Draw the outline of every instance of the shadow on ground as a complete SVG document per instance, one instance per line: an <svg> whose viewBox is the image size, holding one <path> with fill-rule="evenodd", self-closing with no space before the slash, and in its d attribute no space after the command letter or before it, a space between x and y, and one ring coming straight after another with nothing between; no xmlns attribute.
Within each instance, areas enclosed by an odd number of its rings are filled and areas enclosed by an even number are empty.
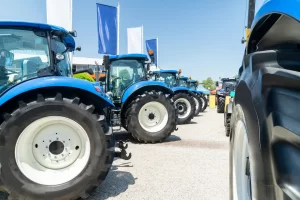
<svg viewBox="0 0 300 200"><path fill-rule="evenodd" d="M183 124L179 124L179 126L183 126L188 125L199 124L197 122L193 121L189 122L191 123Z"/></svg>
<svg viewBox="0 0 300 200"><path fill-rule="evenodd" d="M113 165L105 180L91 195L87 200L105 200L111 197L115 197L123 193L128 189L129 185L134 185L137 178L134 178L131 173L122 171L118 171L120 166L120 168L125 167L132 167L132 164L131 166L129 161L128 163L124 163L121 165Z"/></svg>
<svg viewBox="0 0 300 200"><path fill-rule="evenodd" d="M118 168L127 167L132 167L132 164L131 166L129 161L128 163L124 163L120 165L113 165L104 182L92 193L90 197L87 198L87 200L105 200L111 197L115 197L124 192L128 189L129 185L134 185L137 178L134 178L131 173L122 171L117 171L120 169ZM0 200L7 200L8 198L8 194L6 193L0 192Z"/></svg>
<svg viewBox="0 0 300 200"><path fill-rule="evenodd" d="M116 132L115 134L116 140L121 140L129 142L135 144L145 144L140 142L139 142L131 136L132 135L127 133L129 132L123 131L119 131L121 132ZM181 139L180 137L173 135L172 135L168 137L161 143L171 142L180 141Z"/></svg>

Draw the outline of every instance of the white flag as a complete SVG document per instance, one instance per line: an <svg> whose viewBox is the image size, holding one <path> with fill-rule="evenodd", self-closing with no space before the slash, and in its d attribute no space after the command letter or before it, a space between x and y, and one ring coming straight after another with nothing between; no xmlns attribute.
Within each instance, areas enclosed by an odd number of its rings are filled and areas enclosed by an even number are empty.
<svg viewBox="0 0 300 200"><path fill-rule="evenodd" d="M64 28L69 31L73 30L72 29L72 0L48 0L46 1L47 13L47 23L53 25L59 26Z"/></svg>
<svg viewBox="0 0 300 200"><path fill-rule="evenodd" d="M143 27L141 26L142 27L128 28L127 28L128 46L128 53L143 53Z"/></svg>

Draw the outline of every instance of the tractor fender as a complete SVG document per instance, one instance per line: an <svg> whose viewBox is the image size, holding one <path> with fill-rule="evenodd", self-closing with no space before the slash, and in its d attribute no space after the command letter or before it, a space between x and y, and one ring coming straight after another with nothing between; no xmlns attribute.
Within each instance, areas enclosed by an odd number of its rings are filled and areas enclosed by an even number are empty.
<svg viewBox="0 0 300 200"><path fill-rule="evenodd" d="M113 103L106 94L101 91L97 84L92 83L85 80L78 79L76 78L56 76L52 76L50 77L46 77L31 79L27 81L24 81L16 85L0 95L0 107L4 105L5 103L18 96L27 92L34 90L46 88L61 87L73 89L77 89L84 92L91 94L97 101L97 98L101 99L104 104L102 107L114 107Z"/></svg>
<svg viewBox="0 0 300 200"><path fill-rule="evenodd" d="M169 89L165 83L156 81L140 81L142 82L138 82L132 85L128 88L126 90L122 96L122 101L123 105L128 99L132 99L130 97L134 96L134 94L139 93L148 89L150 90L157 89L165 93L166 94L174 94L174 93L170 88Z"/></svg>
<svg viewBox="0 0 300 200"><path fill-rule="evenodd" d="M203 94L203 92L202 91L194 90L195 89L190 89L191 92L199 94Z"/></svg>

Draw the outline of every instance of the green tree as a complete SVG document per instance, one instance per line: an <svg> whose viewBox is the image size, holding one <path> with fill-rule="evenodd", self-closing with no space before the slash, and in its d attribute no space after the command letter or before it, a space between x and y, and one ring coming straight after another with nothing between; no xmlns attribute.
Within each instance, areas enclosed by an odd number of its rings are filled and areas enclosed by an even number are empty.
<svg viewBox="0 0 300 200"><path fill-rule="evenodd" d="M238 75L235 75L235 78L238 78Z"/></svg>
<svg viewBox="0 0 300 200"><path fill-rule="evenodd" d="M208 77L208 78L202 81L202 83L203 87L209 90L214 90L216 87L215 81L210 77Z"/></svg>

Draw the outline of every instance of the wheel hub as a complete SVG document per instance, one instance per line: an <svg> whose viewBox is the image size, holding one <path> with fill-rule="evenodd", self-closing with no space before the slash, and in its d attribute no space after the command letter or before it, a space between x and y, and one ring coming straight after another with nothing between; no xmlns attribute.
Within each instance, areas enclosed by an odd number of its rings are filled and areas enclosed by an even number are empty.
<svg viewBox="0 0 300 200"><path fill-rule="evenodd" d="M166 125L168 121L168 114L166 109L164 105L158 102L149 102L142 106L142 107L139 112L138 117L139 123L143 129L148 131L149 132L156 132L164 128Z"/></svg>
<svg viewBox="0 0 300 200"><path fill-rule="evenodd" d="M55 154L53 155L58 155L62 153L64 150L64 144L62 142L58 141L54 141L49 145L49 149L50 153Z"/></svg>
<svg viewBox="0 0 300 200"><path fill-rule="evenodd" d="M187 111L187 107L185 103L180 102L180 103L177 104L177 107L180 115L181 114L182 115L183 114Z"/></svg>

